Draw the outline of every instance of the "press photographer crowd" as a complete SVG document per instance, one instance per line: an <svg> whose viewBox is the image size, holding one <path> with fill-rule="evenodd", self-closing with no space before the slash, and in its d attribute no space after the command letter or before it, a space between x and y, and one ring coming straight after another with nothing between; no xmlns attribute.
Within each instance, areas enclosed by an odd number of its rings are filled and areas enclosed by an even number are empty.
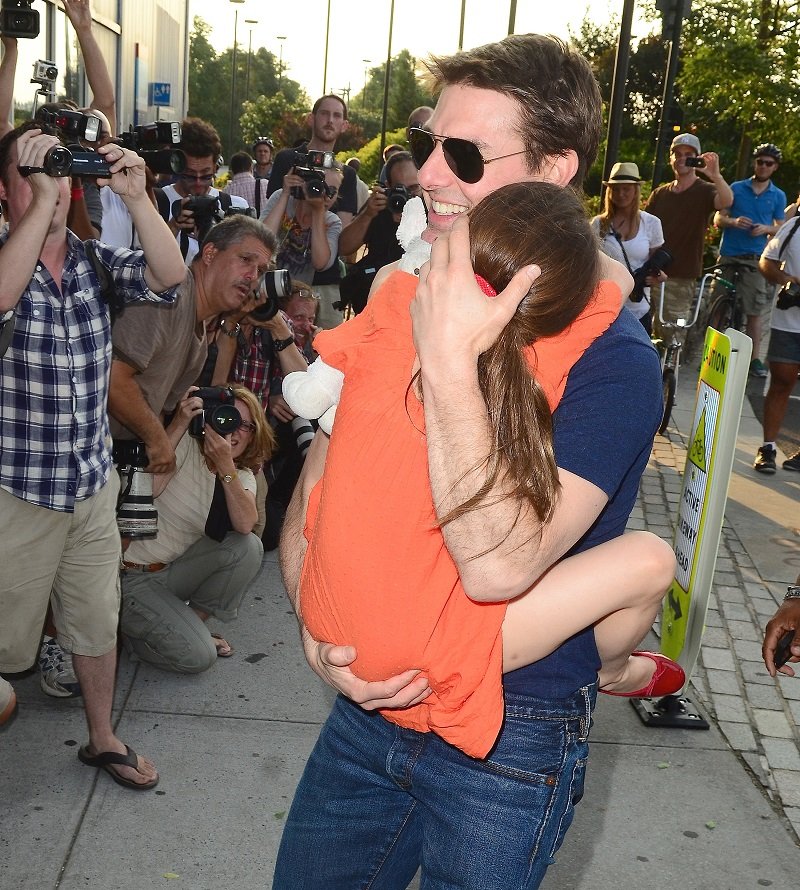
<svg viewBox="0 0 800 890"><path fill-rule="evenodd" d="M86 108L56 94L57 68L49 59L34 63L31 119L11 127L18 40L38 32L38 14L24 4L0 9L0 202L4 227L0 236L0 522L6 555L0 566L0 668L5 676L38 669L42 692L57 698L82 697L89 731L78 757L126 788L148 790L160 781L156 766L115 734L111 717L118 654L173 673L200 673L233 654L236 642L219 628L233 623L265 550L275 550L311 445L325 419L297 415L282 393L285 376L318 371L315 337L363 313L386 268L404 255L397 231L414 210L423 217L420 169L438 152L466 194L480 182L487 165L514 155L488 156L469 140L431 133L432 107L415 108L408 117L407 144L387 147L379 181L369 188L358 177L359 161L337 161L336 142L348 126L348 106L338 94L317 98L308 116L308 139L285 148L263 135L233 154L222 186L222 143L213 125L196 117L120 127L109 70L93 33L90 0L63 0L64 11L75 29L93 99ZM757 472L775 473L775 441L800 365L800 216L786 216L786 196L770 181L782 158L776 146L766 142L755 149L753 177L727 185L714 152L702 152L696 134L676 135L670 153L675 180L653 192L642 211L638 165L621 161L610 170L602 213L590 222L596 243L622 283L634 280L626 306L653 332L652 295L665 284L665 314L683 314L699 277L704 235L712 212L723 233L720 262L740 270L739 291L754 342L753 375L768 373L759 356L761 319L772 307L773 285L783 287L772 317L767 357L771 378ZM12 678L0 678L0 727L7 728L19 710ZM431 215L438 220L455 211L441 201ZM800 455L793 455L783 468L800 471Z"/></svg>

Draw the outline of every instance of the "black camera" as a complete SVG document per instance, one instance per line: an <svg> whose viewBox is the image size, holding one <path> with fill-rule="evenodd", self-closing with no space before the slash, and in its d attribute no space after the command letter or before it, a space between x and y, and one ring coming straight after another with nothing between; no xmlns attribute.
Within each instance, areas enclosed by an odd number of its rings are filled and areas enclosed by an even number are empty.
<svg viewBox="0 0 800 890"><path fill-rule="evenodd" d="M658 275L661 271L673 261L673 255L666 249L662 247L657 249L649 259L641 266L632 273L634 281L634 286L629 298L633 302L640 302L644 296L644 290L646 286L646 278Z"/></svg>
<svg viewBox="0 0 800 890"><path fill-rule="evenodd" d="M172 204L171 212L173 217L177 217L183 208L192 213L194 218L198 240L202 242L209 230L224 217L221 208L218 197L206 195L192 195L184 203L182 199L178 199Z"/></svg>
<svg viewBox="0 0 800 890"><path fill-rule="evenodd" d="M288 296L291 291L291 278L288 270L273 270L265 273L262 280L259 295L264 297L264 302L259 304L249 315L259 321L268 321L276 315L280 307L279 300Z"/></svg>
<svg viewBox="0 0 800 890"><path fill-rule="evenodd" d="M800 284L790 281L783 286L778 293L776 307L781 310L786 310L791 308L800 307Z"/></svg>
<svg viewBox="0 0 800 890"><path fill-rule="evenodd" d="M324 196L326 192L326 185L324 174L317 170L312 169L295 167L293 172L301 177L304 181L304 186L292 186L290 190L290 196L297 200L303 200L307 197L311 198L315 198Z"/></svg>
<svg viewBox="0 0 800 890"><path fill-rule="evenodd" d="M186 166L186 158L184 152L173 147L180 144L182 136L181 124L177 121L158 121L130 127L128 131L119 135L116 140L124 147L137 152L144 160L147 167L155 174L178 174L184 171Z"/></svg>
<svg viewBox="0 0 800 890"><path fill-rule="evenodd" d="M52 177L80 176L90 178L106 178L111 176L110 168L104 157L96 152L83 149L80 145L76 145L68 147L57 145L48 150L43 158L42 168L46 174ZM25 167L17 167L22 176L28 176L33 171Z"/></svg>
<svg viewBox="0 0 800 890"><path fill-rule="evenodd" d="M400 214L408 201L411 197L406 187L402 185L398 185L390 188L384 189L384 194L387 198L389 211L394 214Z"/></svg>
<svg viewBox="0 0 800 890"><path fill-rule="evenodd" d="M115 440L113 447L113 459L121 478L121 487L117 505L117 523L120 534L123 538L137 539L152 538L157 535L157 512L153 503L152 475L145 471L148 461L145 443L134 440Z"/></svg>
<svg viewBox="0 0 800 890"><path fill-rule="evenodd" d="M192 417L188 432L194 438L202 439L204 435L204 429L206 425L222 436L230 435L241 426L241 416L235 405L235 396L231 387L201 387L191 394L202 399L203 403L203 413Z"/></svg>
<svg viewBox="0 0 800 890"><path fill-rule="evenodd" d="M37 38L40 32L40 21L39 12L31 8L33 0L3 0L0 9L0 31L4 36L28 39Z"/></svg>
<svg viewBox="0 0 800 890"><path fill-rule="evenodd" d="M57 130L62 138L74 140L83 139L94 143L99 137L101 122L99 118L93 115L68 109L51 110L46 108L40 108L37 114L37 119Z"/></svg>
<svg viewBox="0 0 800 890"><path fill-rule="evenodd" d="M304 179L304 187L291 187L290 196L297 200L303 200L307 197L314 198L323 196L327 191L324 175L325 170L334 169L336 164L333 152L329 152L317 150L310 150L304 153L295 151L292 163L294 168L292 172Z"/></svg>
<svg viewBox="0 0 800 890"><path fill-rule="evenodd" d="M700 156L691 156L684 159L684 166L695 168L703 168L706 166L706 162L704 158Z"/></svg>

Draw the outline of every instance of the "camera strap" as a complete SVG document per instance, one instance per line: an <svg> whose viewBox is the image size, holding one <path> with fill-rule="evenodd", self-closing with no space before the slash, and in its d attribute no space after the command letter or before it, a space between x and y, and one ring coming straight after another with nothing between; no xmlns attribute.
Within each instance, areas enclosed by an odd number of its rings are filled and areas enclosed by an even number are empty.
<svg viewBox="0 0 800 890"><path fill-rule="evenodd" d="M15 325L16 310L12 309L9 317L0 323L0 357L1 359L9 347L12 339Z"/></svg>
<svg viewBox="0 0 800 890"><path fill-rule="evenodd" d="M103 301L109 307L111 327L124 309L124 301L118 292L108 270L100 260L95 246L91 241L87 241L83 243L87 256L97 277L100 287L100 294Z"/></svg>
<svg viewBox="0 0 800 890"><path fill-rule="evenodd" d="M778 260L780 260L789 243L796 233L800 224L800 215L795 220L795 221L789 233L781 245L778 255Z"/></svg>
<svg viewBox="0 0 800 890"><path fill-rule="evenodd" d="M618 232L617 233L612 224L609 229L610 232L616 240L622 253L624 260L629 272L633 275L634 271L630 263L624 247L622 239Z"/></svg>

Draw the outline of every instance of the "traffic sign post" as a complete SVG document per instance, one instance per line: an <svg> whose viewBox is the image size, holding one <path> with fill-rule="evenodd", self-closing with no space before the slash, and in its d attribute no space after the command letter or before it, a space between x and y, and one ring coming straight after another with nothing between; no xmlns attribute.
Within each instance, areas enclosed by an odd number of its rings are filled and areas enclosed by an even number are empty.
<svg viewBox="0 0 800 890"><path fill-rule="evenodd" d="M683 477L674 541L677 566L675 577L664 601L661 624L661 652L680 663L689 679L699 654L718 551L752 347L750 337L730 328L723 334L710 327L706 333L692 426ZM684 689L681 693L656 700L631 700L638 714L647 725L708 728L708 724L693 707Z"/></svg>

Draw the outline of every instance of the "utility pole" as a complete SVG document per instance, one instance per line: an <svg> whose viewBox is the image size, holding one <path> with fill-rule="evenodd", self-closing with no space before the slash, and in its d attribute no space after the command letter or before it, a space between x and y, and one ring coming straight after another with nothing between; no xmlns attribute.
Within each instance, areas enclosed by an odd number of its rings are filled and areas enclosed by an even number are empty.
<svg viewBox="0 0 800 890"><path fill-rule="evenodd" d="M618 156L629 66L631 34L634 0L624 0L624 5L617 48L608 125L606 151L603 170L603 182L607 181L610 171ZM601 188L601 207L606 186L604 184Z"/></svg>
<svg viewBox="0 0 800 890"><path fill-rule="evenodd" d="M652 188L656 188L660 181L667 139L671 131L670 118L673 113L674 89L679 59L680 41L683 19L690 12L691 0L657 0L657 7L662 12L663 22L663 36L669 38L670 44L662 100L662 104L653 165Z"/></svg>

